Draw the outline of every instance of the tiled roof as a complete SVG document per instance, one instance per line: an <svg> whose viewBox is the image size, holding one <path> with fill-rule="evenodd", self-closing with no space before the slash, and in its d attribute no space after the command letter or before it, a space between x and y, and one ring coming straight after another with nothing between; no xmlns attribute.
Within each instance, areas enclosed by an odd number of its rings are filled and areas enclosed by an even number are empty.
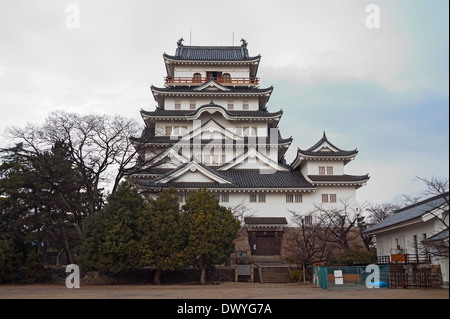
<svg viewBox="0 0 450 319"><path fill-rule="evenodd" d="M158 109L154 111L147 111L141 110L141 114L151 117L193 117L200 113L204 108L208 108L213 107L223 111L229 116L232 117L260 118L267 118L280 116L284 113L282 110L272 113L267 111L261 110L244 111L234 110L227 110L223 107L214 103L210 103L202 106L195 110L168 110Z"/></svg>
<svg viewBox="0 0 450 319"><path fill-rule="evenodd" d="M422 243L431 243L441 241L449 238L449 230L448 228L436 234L429 238L422 241Z"/></svg>
<svg viewBox="0 0 450 319"><path fill-rule="evenodd" d="M261 189L314 189L314 186L307 182L298 171L277 171L271 174L262 174L259 169L245 170L231 170L218 172L212 167L207 168L212 172L217 172L217 175L222 177L227 180L231 181L231 184L207 183L173 182L163 184L158 182L158 179L150 180L141 180L136 182L137 186L148 187L168 187L172 186L176 188L200 188L205 187L213 189L217 188L236 189L260 190ZM173 171L166 173L166 176L179 169L179 167Z"/></svg>
<svg viewBox="0 0 450 319"><path fill-rule="evenodd" d="M326 151L321 151L315 152L298 149L298 153L302 155L314 157L343 157L356 155L358 152L357 150L347 151L340 151L336 152Z"/></svg>
<svg viewBox="0 0 450 319"><path fill-rule="evenodd" d="M174 144L182 140L182 136L155 136L154 129L147 127L145 127L142 132L141 136L137 138L132 136L130 139L135 142L144 143L167 144ZM223 139L202 139L201 142L203 144L215 144L226 145L227 141ZM278 130L278 144L284 144L292 142L292 137L287 138L283 138ZM245 145L248 145L249 137L244 137L243 141ZM266 145L271 144L270 137L269 135L266 139ZM185 139L186 144L188 141L192 144L194 141L193 137L189 140ZM213 120L209 120L215 122L216 122L218 126L225 130L227 129ZM202 126L206 125L209 121L202 124ZM260 139L258 139L257 143L261 143ZM191 135L191 132L187 133Z"/></svg>
<svg viewBox="0 0 450 319"><path fill-rule="evenodd" d="M249 57L248 49L244 46L189 46L179 45L176 51L175 55L164 54L165 57L176 60L188 60L211 61L239 61L254 60L259 58L261 56Z"/></svg>
<svg viewBox="0 0 450 319"><path fill-rule="evenodd" d="M244 221L246 225L288 225L287 221L285 217L246 217L245 216Z"/></svg>
<svg viewBox="0 0 450 319"><path fill-rule="evenodd" d="M369 178L368 174L364 175L350 175L345 174L341 175L308 175L308 176L312 181L317 182L359 182L364 181L369 179Z"/></svg>
<svg viewBox="0 0 450 319"><path fill-rule="evenodd" d="M169 145L170 144L174 144L181 141L181 137L167 136L154 136L148 133L149 129L144 129L144 132L140 138L131 137L130 139L137 142L144 143L165 144ZM190 141L191 145L198 141L202 144L219 145L227 145L230 141L223 139L203 139L199 140L192 138L189 140L183 140L187 143ZM292 137L287 138L279 138L278 144L284 144L292 142ZM266 137L266 145L271 144L270 137ZM244 144L247 145L249 138L244 136ZM258 138L259 145L264 145Z"/></svg>
<svg viewBox="0 0 450 319"><path fill-rule="evenodd" d="M448 202L449 194L448 191L445 195L446 199L441 195L434 196L430 198L412 205L403 208L396 211L391 215L379 223L367 229L364 233L370 233L374 231L378 231L391 226L398 225L405 222L412 221L416 219L420 219L423 215Z"/></svg>
<svg viewBox="0 0 450 319"><path fill-rule="evenodd" d="M273 91L273 87L264 88L260 88L234 87L229 87L227 91L202 91L196 90L195 91L196 87L189 87L185 86L181 87L157 87L152 85L151 87L152 91L156 91L166 93L189 93L189 94L193 93L204 94L209 93L216 94L220 93L225 94L233 94L264 93L269 93Z"/></svg>
<svg viewBox="0 0 450 319"><path fill-rule="evenodd" d="M334 157L355 155L359 152L355 149L356 150L343 150L337 147L330 142L326 136L325 132L323 132L323 135L321 139L315 144L311 147L306 150L298 149L298 153L308 156ZM338 151L313 151L325 142L329 144L332 147Z"/></svg>

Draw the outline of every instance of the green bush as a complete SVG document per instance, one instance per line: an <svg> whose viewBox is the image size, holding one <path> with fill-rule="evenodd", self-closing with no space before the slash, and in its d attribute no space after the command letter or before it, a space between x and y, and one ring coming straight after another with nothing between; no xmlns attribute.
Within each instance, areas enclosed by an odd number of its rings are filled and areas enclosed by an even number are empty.
<svg viewBox="0 0 450 319"><path fill-rule="evenodd" d="M43 262L43 257L41 253L34 253L29 255L28 256L24 265L25 271L23 281L26 283L37 283L44 282L48 280L50 275L50 270L45 268Z"/></svg>
<svg viewBox="0 0 450 319"><path fill-rule="evenodd" d="M0 240L0 283L14 282L18 280L18 272L21 265L22 255L14 246L13 240Z"/></svg>
<svg viewBox="0 0 450 319"><path fill-rule="evenodd" d="M371 252L355 250L347 250L342 254L334 258L328 260L328 265L353 266L354 265L363 264L363 265L372 264L375 258L374 254Z"/></svg>
<svg viewBox="0 0 450 319"><path fill-rule="evenodd" d="M295 269L290 271L290 276L292 281L297 282L303 278L303 274L302 270L298 269Z"/></svg>

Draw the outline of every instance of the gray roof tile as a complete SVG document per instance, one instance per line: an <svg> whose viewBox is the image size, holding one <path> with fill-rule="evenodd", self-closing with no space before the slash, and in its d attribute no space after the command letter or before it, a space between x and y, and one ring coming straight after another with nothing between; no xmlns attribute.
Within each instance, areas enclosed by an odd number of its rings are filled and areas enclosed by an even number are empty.
<svg viewBox="0 0 450 319"><path fill-rule="evenodd" d="M368 233L392 226L400 224L409 221L420 218L425 214L442 205L448 202L449 194L448 191L445 196L448 199L446 199L441 195L434 196L430 198L409 206L403 208L396 211L391 215L379 223L367 229L364 233Z"/></svg>
<svg viewBox="0 0 450 319"><path fill-rule="evenodd" d="M246 217L245 216L244 221L246 225L288 225L287 221L285 217Z"/></svg>
<svg viewBox="0 0 450 319"><path fill-rule="evenodd" d="M277 171L271 174L262 174L259 169L245 170L235 169L237 170L217 171L217 175L231 181L231 184L207 183L171 182L164 184L158 183L158 179L148 180L140 180L135 183L139 186L148 187L168 187L172 186L176 188L200 188L205 187L213 189L218 188L227 188L231 189L236 188L245 188L250 190L271 189L314 189L314 186L307 182L301 174L297 171ZM214 168L208 167L210 171L215 172ZM171 171L165 174L170 175Z"/></svg>
<svg viewBox="0 0 450 319"><path fill-rule="evenodd" d="M250 57L247 48L243 46L188 46L180 45L176 50L175 55L164 54L164 56L171 59L182 60L191 60L214 61L241 61L258 59L261 56Z"/></svg>

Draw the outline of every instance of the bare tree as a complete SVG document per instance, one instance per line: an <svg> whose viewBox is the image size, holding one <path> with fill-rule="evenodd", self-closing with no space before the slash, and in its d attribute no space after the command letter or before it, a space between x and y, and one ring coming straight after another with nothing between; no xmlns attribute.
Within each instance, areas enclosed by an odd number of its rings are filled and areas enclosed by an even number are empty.
<svg viewBox="0 0 450 319"><path fill-rule="evenodd" d="M138 150L133 147L130 137L139 133L140 128L136 121L119 116L99 115L81 115L58 111L50 113L43 126L29 124L24 128L13 127L9 129L9 135L23 143L28 150L38 153L48 150L56 143L63 143L67 146L71 159L81 173L90 205L87 209L90 215L101 209L104 202L104 187L112 182L112 192L114 192L121 180L135 163Z"/></svg>
<svg viewBox="0 0 450 319"><path fill-rule="evenodd" d="M286 230L285 236L288 238L285 241L288 254L293 261L302 266L303 270L303 281L305 281L306 270L308 266L327 259L327 246L330 235L331 234L326 232L326 228L324 225L324 217L313 212L307 214L303 214L291 211L291 221L295 226Z"/></svg>
<svg viewBox="0 0 450 319"><path fill-rule="evenodd" d="M402 207L398 206L400 205L389 203L383 203L379 204L369 204L366 209L368 220L368 225L374 225L382 221L388 217L393 214L394 211Z"/></svg>
<svg viewBox="0 0 450 319"><path fill-rule="evenodd" d="M240 221L241 225L244 223L244 219L247 217L253 217L255 216L254 212L249 212L251 211L245 204L245 200L242 200L240 203L234 206L228 206L227 208L231 210L232 214Z"/></svg>
<svg viewBox="0 0 450 319"><path fill-rule="evenodd" d="M347 199L340 200L341 204L340 206L327 207L320 205L315 205L317 212L321 215L325 217L327 233L331 235L328 240L330 242L335 244L337 248L346 250L350 248L349 243L349 234L356 228L359 217L363 207L351 205Z"/></svg>
<svg viewBox="0 0 450 319"><path fill-rule="evenodd" d="M415 176L417 178L425 184L427 188L425 191L425 195L432 196L440 195L447 205L447 208L449 205L449 199L448 195L449 189L449 179L447 178L440 178L433 176L429 178L423 178Z"/></svg>
<svg viewBox="0 0 450 319"><path fill-rule="evenodd" d="M438 221L437 228L441 230L432 237L423 241L422 243L430 254L436 257L449 257L449 178L439 178L433 176L429 178L416 177L426 185L425 195L429 196L433 196L440 202L437 206L434 202L430 203L430 208L428 213L435 217Z"/></svg>

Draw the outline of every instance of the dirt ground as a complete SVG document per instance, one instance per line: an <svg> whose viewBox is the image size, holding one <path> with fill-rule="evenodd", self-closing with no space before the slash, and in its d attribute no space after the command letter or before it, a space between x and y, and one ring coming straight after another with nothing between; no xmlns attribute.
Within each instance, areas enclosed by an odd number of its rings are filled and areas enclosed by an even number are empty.
<svg viewBox="0 0 450 319"><path fill-rule="evenodd" d="M0 299L242 299L363 299L449 299L449 289L387 289L389 288L350 290L326 290L316 287L311 284L302 284L294 283L282 284L230 282L223 282L217 285L178 284L170 285L87 285L77 288L67 289L64 284L7 285L0 285Z"/></svg>

